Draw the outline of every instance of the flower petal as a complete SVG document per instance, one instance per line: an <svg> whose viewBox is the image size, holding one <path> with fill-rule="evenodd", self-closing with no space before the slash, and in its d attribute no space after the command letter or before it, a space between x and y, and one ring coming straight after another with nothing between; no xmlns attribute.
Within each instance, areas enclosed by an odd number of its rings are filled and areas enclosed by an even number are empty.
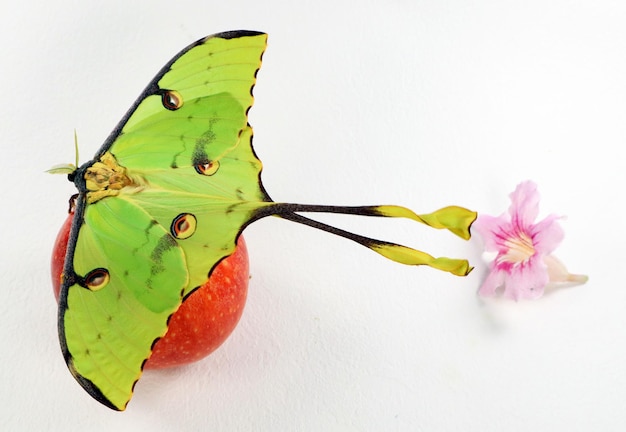
<svg viewBox="0 0 626 432"><path fill-rule="evenodd" d="M510 223L508 219L508 215L505 214L497 217L486 215L479 215L477 219L472 226L472 231L476 231L483 239L486 251L501 251L504 245L505 237L509 237L508 233L511 228Z"/></svg>
<svg viewBox="0 0 626 432"><path fill-rule="evenodd" d="M547 255L555 250L564 238L564 232L559 223L558 222L559 216L554 215L550 215L535 225L531 229L531 235L533 239L533 243L537 253L540 254Z"/></svg>
<svg viewBox="0 0 626 432"><path fill-rule="evenodd" d="M501 270L494 266L492 268L489 274L479 289L478 294L484 297L492 297L496 295L496 291L499 287L503 285L506 276L506 272Z"/></svg>
<svg viewBox="0 0 626 432"><path fill-rule="evenodd" d="M514 226L519 228L523 228L531 226L538 215L539 207L539 194L537 190L537 185L531 181L526 181L517 185L517 186L514 192L510 194L511 204L509 208L509 212L511 216L511 221Z"/></svg>
<svg viewBox="0 0 626 432"><path fill-rule="evenodd" d="M509 298L516 300L523 299L536 299L542 296L546 285L549 279L547 269L541 258L536 256L523 265L512 267L508 276L505 282L505 290L503 296Z"/></svg>

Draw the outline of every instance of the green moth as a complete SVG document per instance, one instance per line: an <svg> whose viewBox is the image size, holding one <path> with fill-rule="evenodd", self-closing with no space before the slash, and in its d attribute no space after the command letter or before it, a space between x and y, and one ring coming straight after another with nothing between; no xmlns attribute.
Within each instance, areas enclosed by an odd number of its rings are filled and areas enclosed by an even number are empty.
<svg viewBox="0 0 626 432"><path fill-rule="evenodd" d="M408 265L426 265L458 275L466 275L471 269L466 260L438 258L411 248L350 233L311 219L301 213L326 212L370 216L408 218L435 228L444 228L465 239L477 214L460 207L447 207L430 214L419 215L404 207L386 206L345 207L275 203L263 187L260 177L262 166L252 147L252 130L246 118L253 101L252 91L266 45L267 34L250 31L231 31L206 37L185 48L163 67L140 95L92 159L79 167L69 164L50 171L66 173L79 191L75 199L75 214L64 266L59 306L58 326L61 348L69 370L86 391L98 401L115 410L125 410L155 342L167 332L168 320L187 296L206 281L215 266L234 251L237 238L248 224L267 216L277 216L350 239L392 260Z"/></svg>

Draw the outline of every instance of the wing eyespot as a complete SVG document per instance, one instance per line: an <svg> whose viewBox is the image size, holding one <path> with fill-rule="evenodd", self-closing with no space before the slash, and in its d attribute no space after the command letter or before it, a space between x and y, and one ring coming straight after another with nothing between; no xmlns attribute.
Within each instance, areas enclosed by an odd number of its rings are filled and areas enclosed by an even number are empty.
<svg viewBox="0 0 626 432"><path fill-rule="evenodd" d="M105 287L109 283L110 279L110 275L107 269L101 268L96 268L88 273L84 278L84 283L85 287L92 291L97 291Z"/></svg>
<svg viewBox="0 0 626 432"><path fill-rule="evenodd" d="M177 91L173 90L163 90L161 93L161 99L163 107L169 110L174 111L180 109L183 105L183 99L181 95Z"/></svg>
<svg viewBox="0 0 626 432"><path fill-rule="evenodd" d="M219 167L219 161L209 161L207 162L203 162L195 164L194 167L197 173L203 175L208 176L212 176L218 171Z"/></svg>
<svg viewBox="0 0 626 432"><path fill-rule="evenodd" d="M194 215L190 213L181 213L173 219L170 229L172 236L176 238L181 240L186 239L190 237L195 233L197 225L197 221Z"/></svg>

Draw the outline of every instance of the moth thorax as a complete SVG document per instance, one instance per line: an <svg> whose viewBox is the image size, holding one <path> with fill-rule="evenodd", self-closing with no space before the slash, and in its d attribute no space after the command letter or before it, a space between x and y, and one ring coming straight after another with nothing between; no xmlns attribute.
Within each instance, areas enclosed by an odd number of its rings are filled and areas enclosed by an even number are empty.
<svg viewBox="0 0 626 432"><path fill-rule="evenodd" d="M107 151L102 157L85 171L84 177L88 194L88 202L92 203L105 197L117 195L122 188L132 185L133 181L126 175L126 169L118 164L114 156Z"/></svg>

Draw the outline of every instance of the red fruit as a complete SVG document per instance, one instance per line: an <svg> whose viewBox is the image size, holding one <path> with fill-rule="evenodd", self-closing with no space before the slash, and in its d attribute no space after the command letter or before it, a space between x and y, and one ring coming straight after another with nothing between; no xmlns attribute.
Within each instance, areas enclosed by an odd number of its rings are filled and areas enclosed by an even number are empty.
<svg viewBox="0 0 626 432"><path fill-rule="evenodd" d="M223 343L235 328L242 314L246 299L249 276L249 264L247 250L243 237L240 236L235 252L217 265L208 281L184 300L181 306L170 319L168 333L155 344L152 355L145 365L145 369L156 369L182 365L202 359L211 353ZM70 230L74 214L70 213L59 231L54 245L51 264L52 283L55 296L58 302L61 279Z"/></svg>
<svg viewBox="0 0 626 432"><path fill-rule="evenodd" d="M66 251L68 243L71 226L73 219L74 213L72 212L68 214L68 215L57 235L54 245L51 261L51 269L53 292L58 303L59 298L61 279L63 270Z"/></svg>
<svg viewBox="0 0 626 432"><path fill-rule="evenodd" d="M157 342L151 356L145 366L146 370L181 365L199 360L210 354L222 344L235 328L242 314L246 300L249 277L249 263L246 245L241 235L234 253L220 262L213 271L209 280L186 299L170 320L168 331L164 337Z"/></svg>

